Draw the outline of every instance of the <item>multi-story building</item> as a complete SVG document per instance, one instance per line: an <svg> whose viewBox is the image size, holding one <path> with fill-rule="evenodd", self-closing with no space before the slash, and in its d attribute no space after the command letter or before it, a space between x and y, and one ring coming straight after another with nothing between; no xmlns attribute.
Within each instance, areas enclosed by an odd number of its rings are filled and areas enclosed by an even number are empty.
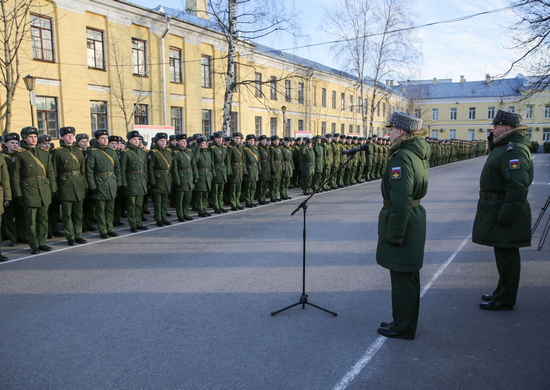
<svg viewBox="0 0 550 390"><path fill-rule="evenodd" d="M175 132L210 134L221 129L224 102L227 44L225 37L206 17L206 0L187 0L187 8L196 11L189 13L160 7L149 9L122 0L34 0L31 7L29 39L23 41L20 53L20 76L30 75L35 81L32 112L29 107L28 92L20 82L13 102L11 127L15 132L35 120L39 131L57 138L60 126L73 126L80 132L90 133L99 128L107 128L111 134L124 135L136 125L174 126ZM334 132L365 135L362 105L369 106L372 90L367 84L363 97L358 92L358 80L349 74L245 40L238 41L235 71L239 84L232 100L231 128L247 134L292 135L308 132L314 135ZM386 96L377 106L372 127L375 133L382 134L384 125L393 109L404 109L407 101L401 93L391 93L384 85ZM0 102L6 98L1 94Z"/></svg>
<svg viewBox="0 0 550 390"><path fill-rule="evenodd" d="M487 75L485 80L469 82L462 76L460 82L453 82L449 79L440 80L436 79L431 80L411 81L401 84L401 91L411 98L414 109L414 115L423 119L429 134L433 138L446 139L485 139L492 126L491 124L497 110L501 110L525 114L525 122L528 132L533 140L539 142L550 141L550 96L548 92L529 95L533 79L519 75L515 78L501 79L496 80Z"/></svg>

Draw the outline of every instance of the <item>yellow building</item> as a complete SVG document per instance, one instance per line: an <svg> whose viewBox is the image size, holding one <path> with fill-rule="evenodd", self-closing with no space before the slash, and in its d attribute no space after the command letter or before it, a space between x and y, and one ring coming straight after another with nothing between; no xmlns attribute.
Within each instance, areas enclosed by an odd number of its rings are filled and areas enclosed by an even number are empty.
<svg viewBox="0 0 550 390"><path fill-rule="evenodd" d="M32 113L29 107L29 94L23 83L19 84L13 105L12 131L17 131L34 121L40 132L58 138L58 129L63 126L74 126L78 132L90 133L99 128L107 128L110 133L123 136L136 125L174 126L175 132L210 134L222 128L226 65L226 38L205 19L206 0L187 0L187 7L198 11L190 13L160 8L153 10L118 0L33 0L29 17L31 30L20 51L20 76L30 75L35 81ZM237 79L241 83L233 98L231 128L246 133L293 136L307 131L314 135L334 132L364 135L361 105L372 101L371 88L367 84L365 96L358 96L358 79L334 69L240 39L238 47ZM408 103L401 93L388 94L377 106L373 126L374 133L383 134L383 126L394 109L404 110Z"/></svg>

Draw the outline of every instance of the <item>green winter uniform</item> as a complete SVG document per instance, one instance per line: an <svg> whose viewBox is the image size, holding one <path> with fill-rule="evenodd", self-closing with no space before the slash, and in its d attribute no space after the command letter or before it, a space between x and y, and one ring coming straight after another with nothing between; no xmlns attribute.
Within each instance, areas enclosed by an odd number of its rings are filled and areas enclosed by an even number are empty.
<svg viewBox="0 0 550 390"><path fill-rule="evenodd" d="M272 145L269 150L270 152L270 161L271 183L270 194L272 202L276 202L281 200L279 192L280 190L280 184L282 176L283 166L283 156L282 151L279 145Z"/></svg>
<svg viewBox="0 0 550 390"><path fill-rule="evenodd" d="M259 177L257 195L258 193L258 200L259 204L266 204L266 195L267 191L271 178L271 171L270 156L268 147L260 144L258 147L259 155L260 172Z"/></svg>
<svg viewBox="0 0 550 390"><path fill-rule="evenodd" d="M210 203L214 210L222 210L224 202L223 200L224 188L228 180L228 176L231 171L230 164L230 159L227 146L222 144L218 145L214 142L209 148L214 165L215 168L213 174L212 187L209 198Z"/></svg>
<svg viewBox="0 0 550 390"><path fill-rule="evenodd" d="M174 186L176 213L179 221L189 216L189 210L191 203L192 195L195 183L199 177L197 166L193 152L188 149L183 149L178 146L174 147L172 163L172 174Z"/></svg>
<svg viewBox="0 0 550 390"><path fill-rule="evenodd" d="M260 166L260 153L257 147L247 145L244 147L245 161L246 170L247 174L243 178L243 196L246 206L249 207L254 204L254 198L256 190L257 183L259 179L261 167Z"/></svg>
<svg viewBox="0 0 550 390"><path fill-rule="evenodd" d="M129 142L121 155L120 161L121 169L121 182L124 192L130 228L137 228L142 226L143 206L144 198L147 193L148 189L147 153L142 148L131 145Z"/></svg>
<svg viewBox="0 0 550 390"><path fill-rule="evenodd" d="M214 162L212 156L212 152L207 148L201 148L197 146L195 149L194 153L198 174L198 179L195 185L194 191L195 195L195 206L199 214L206 214L206 207L208 192L212 189L213 172L215 168Z"/></svg>
<svg viewBox="0 0 550 390"><path fill-rule="evenodd" d="M240 208L240 200L242 189L243 176L247 173L246 167L243 160L245 159L243 146L232 141L230 146L228 148L228 155L230 162L230 173L228 177L229 193L229 202L233 210Z"/></svg>
<svg viewBox="0 0 550 390"><path fill-rule="evenodd" d="M154 207L154 217L155 221L160 222L165 221L167 216L167 211L168 197L171 190L172 180L171 166L172 164L172 153L170 149L155 146L150 151L148 157L148 180L150 188L150 192Z"/></svg>

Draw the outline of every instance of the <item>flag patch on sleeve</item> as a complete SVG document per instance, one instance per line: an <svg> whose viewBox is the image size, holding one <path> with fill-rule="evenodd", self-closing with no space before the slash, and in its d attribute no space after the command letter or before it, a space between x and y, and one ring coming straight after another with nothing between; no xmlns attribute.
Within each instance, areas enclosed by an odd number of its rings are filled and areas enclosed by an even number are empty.
<svg viewBox="0 0 550 390"><path fill-rule="evenodd" d="M401 179L401 167L392 167L391 176L391 177L393 180L397 179Z"/></svg>
<svg viewBox="0 0 550 390"><path fill-rule="evenodd" d="M519 159L513 159L509 161L509 169L519 169L520 167L520 163Z"/></svg>

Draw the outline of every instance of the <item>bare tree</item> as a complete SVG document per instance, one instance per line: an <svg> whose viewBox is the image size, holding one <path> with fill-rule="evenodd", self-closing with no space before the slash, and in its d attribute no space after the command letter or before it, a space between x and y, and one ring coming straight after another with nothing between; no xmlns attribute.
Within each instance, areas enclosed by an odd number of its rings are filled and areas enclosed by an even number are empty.
<svg viewBox="0 0 550 390"><path fill-rule="evenodd" d="M289 32L298 31L294 21L294 14L286 9L283 3L277 0L208 0L208 14L211 18L214 28L222 32L226 39L227 49L225 77L223 131L228 135L231 131L231 111L233 95L239 85L249 85L254 84L255 80L237 80L235 72L237 62L237 54L240 43L259 39L278 32Z"/></svg>
<svg viewBox="0 0 550 390"><path fill-rule="evenodd" d="M365 132L368 124L369 135L373 133L374 123L374 116L383 101L389 101L395 86L385 84L384 80L407 79L406 75L410 74L416 67L421 56L416 47L415 35L410 29L412 25L410 8L412 3L405 0L341 0L333 9L327 10L325 27L326 31L339 37L338 42L333 45L333 49L348 71L359 78L359 92L364 100L365 84L370 84L369 115L367 120L367 107L361 107Z"/></svg>
<svg viewBox="0 0 550 390"><path fill-rule="evenodd" d="M20 71L20 62L21 44L28 41L28 34L30 29L29 10L34 0L2 0L0 3L0 85L4 88L5 98L0 107L0 122L4 123L2 131L5 134L11 131L12 107L14 96L21 78Z"/></svg>
<svg viewBox="0 0 550 390"><path fill-rule="evenodd" d="M517 68L524 70L530 75L535 76L526 93L527 98L550 87L550 57L549 53L550 45L550 2L546 0L520 0L518 1L513 1L511 5L520 19L511 27L513 39L515 43L513 48L522 51L521 56L513 62L506 74Z"/></svg>

